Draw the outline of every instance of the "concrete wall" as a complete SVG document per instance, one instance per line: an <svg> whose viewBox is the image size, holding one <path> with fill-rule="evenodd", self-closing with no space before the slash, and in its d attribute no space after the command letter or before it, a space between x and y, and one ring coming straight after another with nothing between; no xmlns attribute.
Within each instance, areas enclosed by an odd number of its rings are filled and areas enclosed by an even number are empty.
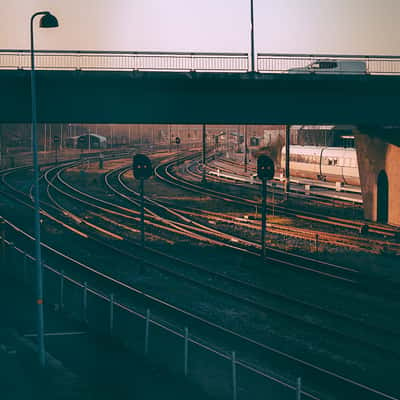
<svg viewBox="0 0 400 400"><path fill-rule="evenodd" d="M364 212L365 218L373 221L377 221L377 206L378 198L377 181L380 171L384 170L387 174L389 187L388 202L388 223L392 225L400 226L400 147L386 142L377 137L370 136L359 131L355 135L358 163L360 174L360 179L364 205Z"/></svg>

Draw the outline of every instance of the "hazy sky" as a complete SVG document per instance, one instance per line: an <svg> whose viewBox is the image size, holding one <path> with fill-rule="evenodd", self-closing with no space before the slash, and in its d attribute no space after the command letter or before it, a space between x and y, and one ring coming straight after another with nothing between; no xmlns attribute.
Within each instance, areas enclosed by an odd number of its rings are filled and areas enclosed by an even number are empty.
<svg viewBox="0 0 400 400"><path fill-rule="evenodd" d="M60 24L58 29L42 30L36 34L36 47L44 49L109 50L217 51L249 52L250 31L249 18L249 0L0 0L0 49L29 49L29 19L32 12L48 9L58 17ZM259 52L290 53L367 54L400 55L400 0L254 0L256 49Z"/></svg>

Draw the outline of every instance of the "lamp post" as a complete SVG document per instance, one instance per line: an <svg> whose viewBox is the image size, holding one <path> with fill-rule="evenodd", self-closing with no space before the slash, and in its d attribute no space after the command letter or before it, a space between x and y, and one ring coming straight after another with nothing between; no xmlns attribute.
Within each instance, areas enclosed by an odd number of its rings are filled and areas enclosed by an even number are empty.
<svg viewBox="0 0 400 400"><path fill-rule="evenodd" d="M254 39L254 11L253 0L250 0L251 28L251 72L255 72L255 58Z"/></svg>
<svg viewBox="0 0 400 400"><path fill-rule="evenodd" d="M40 11L32 15L30 22L31 61L31 95L32 117L32 130L33 152L34 187L34 224L35 246L36 270L37 302L37 323L39 354L39 360L41 367L45 366L44 324L43 309L43 278L41 252L41 235L40 220L39 175L38 152L38 144L36 128L37 121L36 108L36 91L34 53L34 38L33 25L35 17L41 15L40 23L40 27L45 28L52 28L58 26L58 21L49 11Z"/></svg>

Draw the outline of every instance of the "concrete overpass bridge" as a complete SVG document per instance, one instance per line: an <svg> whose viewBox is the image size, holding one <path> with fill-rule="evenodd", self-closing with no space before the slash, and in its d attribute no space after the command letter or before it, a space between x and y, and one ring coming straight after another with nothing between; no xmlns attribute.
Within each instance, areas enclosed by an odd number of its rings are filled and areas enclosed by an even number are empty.
<svg viewBox="0 0 400 400"><path fill-rule="evenodd" d="M257 54L256 71L249 71L249 56L244 53L185 53L37 51L38 122L114 123L217 124L348 124L356 126L356 141L366 217L370 219L400 225L400 209L398 205L400 194L400 130L395 127L400 125L400 57L321 55L298 55ZM0 51L0 122L29 122L31 118L30 109L30 86L29 51ZM298 74L292 71L324 60L328 62L361 61L365 66L363 73L308 70Z"/></svg>

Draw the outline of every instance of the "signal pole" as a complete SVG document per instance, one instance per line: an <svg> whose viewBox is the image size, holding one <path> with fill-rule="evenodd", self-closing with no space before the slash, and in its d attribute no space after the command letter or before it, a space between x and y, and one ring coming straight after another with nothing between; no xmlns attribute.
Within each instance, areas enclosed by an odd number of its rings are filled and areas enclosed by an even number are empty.
<svg viewBox="0 0 400 400"><path fill-rule="evenodd" d="M202 183L206 183L206 124L203 124L202 127L202 164L203 168L202 175Z"/></svg>
<svg viewBox="0 0 400 400"><path fill-rule="evenodd" d="M247 173L248 167L248 153L247 136L247 124L245 125L244 134L244 172Z"/></svg>
<svg viewBox="0 0 400 400"><path fill-rule="evenodd" d="M265 239L266 231L266 208L267 186L267 180L273 179L274 175L274 164L271 158L265 155L261 155L257 161L257 173L258 177L262 180L262 210L261 233L261 247L262 249L261 254L264 260L266 251Z"/></svg>
<svg viewBox="0 0 400 400"><path fill-rule="evenodd" d="M286 125L285 140L285 189L286 199L288 199L290 190L290 125Z"/></svg>
<svg viewBox="0 0 400 400"><path fill-rule="evenodd" d="M266 252L265 238L266 234L266 208L267 188L267 179L263 178L262 181L262 214L261 231L261 235L262 253L262 257L265 258Z"/></svg>
<svg viewBox="0 0 400 400"><path fill-rule="evenodd" d="M133 158L132 168L134 177L139 180L140 202L140 222L141 240L141 244L144 248L145 240L145 235L144 212L144 180L149 178L153 174L151 160L146 156L142 154L136 154Z"/></svg>
<svg viewBox="0 0 400 400"><path fill-rule="evenodd" d="M141 206L140 215L140 220L141 240L141 246L144 247L145 241L145 233L144 214L144 179L142 178L140 178L140 202Z"/></svg>

